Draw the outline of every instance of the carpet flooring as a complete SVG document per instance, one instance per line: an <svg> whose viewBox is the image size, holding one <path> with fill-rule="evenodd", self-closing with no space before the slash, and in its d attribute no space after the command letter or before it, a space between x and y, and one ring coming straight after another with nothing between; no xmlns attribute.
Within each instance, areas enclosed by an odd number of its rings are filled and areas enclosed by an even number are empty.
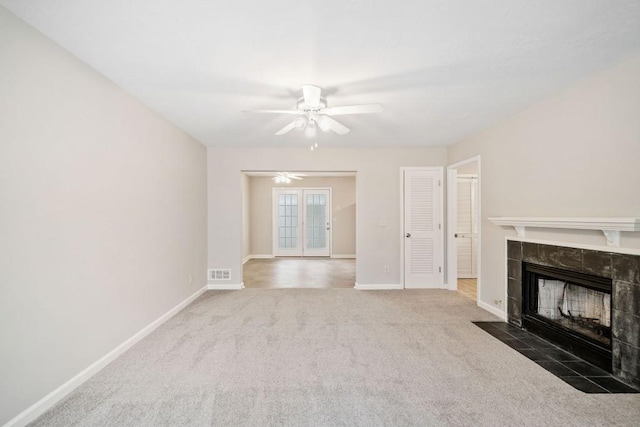
<svg viewBox="0 0 640 427"><path fill-rule="evenodd" d="M565 426L640 425L640 394L588 394L578 391L470 322L497 320L466 297L446 290L362 291L351 289L247 289L240 291L211 291L207 292L31 424L37 426L184 426L239 425L336 426L340 425L499 426Z"/></svg>

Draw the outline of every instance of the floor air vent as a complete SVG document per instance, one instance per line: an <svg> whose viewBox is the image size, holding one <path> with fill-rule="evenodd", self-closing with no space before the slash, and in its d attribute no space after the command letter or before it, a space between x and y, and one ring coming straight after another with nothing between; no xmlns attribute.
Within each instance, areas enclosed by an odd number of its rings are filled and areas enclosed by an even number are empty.
<svg viewBox="0 0 640 427"><path fill-rule="evenodd" d="M229 280L230 278L230 269L209 269L208 272L208 279L211 280Z"/></svg>

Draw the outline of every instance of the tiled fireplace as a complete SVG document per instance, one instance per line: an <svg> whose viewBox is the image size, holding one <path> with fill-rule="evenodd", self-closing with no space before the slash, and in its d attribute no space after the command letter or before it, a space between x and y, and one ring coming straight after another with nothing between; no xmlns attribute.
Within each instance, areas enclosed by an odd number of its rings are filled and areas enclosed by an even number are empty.
<svg viewBox="0 0 640 427"><path fill-rule="evenodd" d="M640 387L640 256L512 240L507 241L508 290L508 322L531 331L553 341L587 360L608 370L624 382ZM581 312L577 307L578 300L591 308Z"/></svg>

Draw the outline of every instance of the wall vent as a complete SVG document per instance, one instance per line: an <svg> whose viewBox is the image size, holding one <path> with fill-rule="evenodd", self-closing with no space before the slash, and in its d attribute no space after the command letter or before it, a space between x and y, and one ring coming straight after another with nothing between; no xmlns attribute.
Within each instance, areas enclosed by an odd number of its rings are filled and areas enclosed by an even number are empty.
<svg viewBox="0 0 640 427"><path fill-rule="evenodd" d="M229 280L231 276L230 271L230 269L209 269L208 272L208 280Z"/></svg>

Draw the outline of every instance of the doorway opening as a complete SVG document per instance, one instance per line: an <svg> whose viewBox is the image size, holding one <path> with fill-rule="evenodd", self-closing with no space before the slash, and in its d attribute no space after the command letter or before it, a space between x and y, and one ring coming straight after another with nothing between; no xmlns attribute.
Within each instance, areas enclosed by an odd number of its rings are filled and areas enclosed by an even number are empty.
<svg viewBox="0 0 640 427"><path fill-rule="evenodd" d="M449 290L454 290L478 303L480 299L481 288L480 277L480 231L481 225L480 206L480 158L479 156L450 165L447 169L448 173L447 187L448 213L448 230L447 235L448 251L447 278Z"/></svg>
<svg viewBox="0 0 640 427"><path fill-rule="evenodd" d="M243 279L245 287L286 288L353 287L355 283L356 231L356 173L350 172L288 171L303 176L291 183L276 182L272 179L279 171L243 171Z"/></svg>

